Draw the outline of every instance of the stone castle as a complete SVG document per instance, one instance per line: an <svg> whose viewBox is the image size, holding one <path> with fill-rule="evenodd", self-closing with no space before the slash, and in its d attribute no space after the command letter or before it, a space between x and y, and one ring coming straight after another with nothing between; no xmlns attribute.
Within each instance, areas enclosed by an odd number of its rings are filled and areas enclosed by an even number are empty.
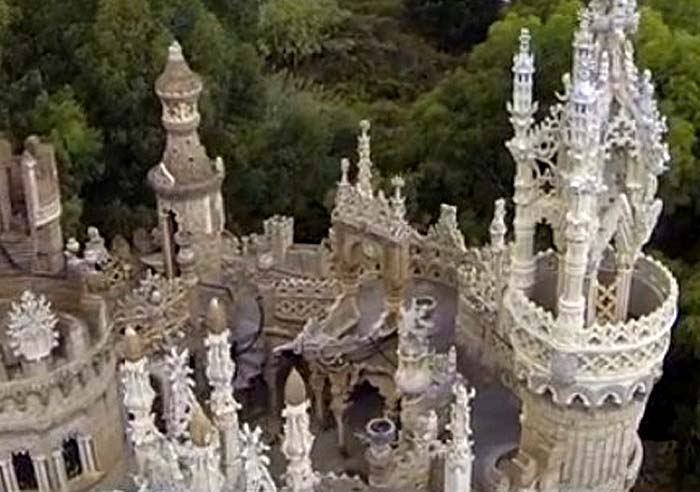
<svg viewBox="0 0 700 492"><path fill-rule="evenodd" d="M575 38L572 72L563 76L564 90L540 122L533 94L535 63L527 30L522 31L513 66L513 95L508 107L515 134L507 144L515 163L514 197L495 201L488 245L468 248L457 224L457 208L443 204L439 218L424 234L407 223L402 178L393 178L389 194L378 188L371 155L369 122L361 122L357 161L342 160L328 237L319 244L295 243L293 217L275 216L265 221L261 233L237 238L225 229L222 159L209 157L198 136L201 78L190 69L177 42L170 47L166 68L155 84L167 137L163 160L146 177L157 198L158 226L152 231L136 231L131 241L115 236L108 247L96 228L89 228L86 243L63 239L57 170L52 147L31 136L17 157L6 142L0 142L0 475L1 491L273 492L353 491L426 492L627 492L636 482L643 459L643 446L637 432L650 392L660 373L677 313L678 287L668 268L642 252L662 211L656 185L669 160L664 121L657 108L650 74L636 69L631 38L639 24L636 0L593 0L583 12ZM542 227L552 234L544 250L534 238Z"/></svg>

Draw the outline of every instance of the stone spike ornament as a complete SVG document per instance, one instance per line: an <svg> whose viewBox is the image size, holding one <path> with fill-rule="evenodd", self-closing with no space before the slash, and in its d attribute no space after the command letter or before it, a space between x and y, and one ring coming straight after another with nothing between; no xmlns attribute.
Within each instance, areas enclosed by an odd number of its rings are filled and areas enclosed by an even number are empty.
<svg viewBox="0 0 700 492"><path fill-rule="evenodd" d="M168 369L170 393L167 405L167 425L169 438L178 439L184 439L189 438L189 426L190 420L197 404L193 394L194 382L192 378L193 370L188 366L189 352L186 348L179 352L174 346L166 357L166 365Z"/></svg>
<svg viewBox="0 0 700 492"><path fill-rule="evenodd" d="M277 487L269 471L270 460L267 454L270 448L262 440L262 431L258 426L252 431L247 423L244 423L241 430L242 450L242 457L244 461L244 485L241 492L277 492Z"/></svg>
<svg viewBox="0 0 700 492"><path fill-rule="evenodd" d="M51 352L59 343L58 318L52 310L50 302L42 295L37 295L29 289L22 293L19 302L13 302L8 316L7 329L11 347L15 356L21 357L30 362L37 362L50 356Z"/></svg>
<svg viewBox="0 0 700 492"><path fill-rule="evenodd" d="M282 413L284 420L284 440L282 444L282 452L288 461L287 469L285 474L286 492L313 492L315 486L319 481L319 476L314 472L311 460L311 452L315 438L310 430L309 411L310 404L307 398L304 381L296 369L292 369L285 386L285 398L286 406Z"/></svg>
<svg viewBox="0 0 700 492"><path fill-rule="evenodd" d="M534 68L528 32L523 31L513 67L513 101L509 106L515 136L507 143L516 165L514 239L511 249L511 275L502 301L506 312L499 330L509 332L513 347L513 366L523 407L521 447L509 464L507 481L517 490L537 486L541 490L626 491L634 484L642 456L637 430L651 388L660 375L677 311L678 286L668 269L642 253L656 225L663 204L656 196L658 177L666 170L670 155L664 139L666 123L655 101L651 74L636 69L632 41L639 19L636 0L593 0L582 12L573 43L573 67L563 78L565 90L542 123L533 121L532 82ZM551 227L555 251L534 252L535 225L543 223ZM631 292L645 292L653 284L642 309L630 301ZM555 294L546 299L545 290Z"/></svg>

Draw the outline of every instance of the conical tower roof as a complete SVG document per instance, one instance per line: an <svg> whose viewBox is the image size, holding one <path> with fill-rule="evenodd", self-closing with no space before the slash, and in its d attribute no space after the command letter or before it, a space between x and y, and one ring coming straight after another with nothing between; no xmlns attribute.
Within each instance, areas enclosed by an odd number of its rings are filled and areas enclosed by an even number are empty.
<svg viewBox="0 0 700 492"><path fill-rule="evenodd" d="M179 42L175 41L170 46L166 65L164 70L157 80L155 86L157 94L161 97L175 97L183 95L191 95L198 96L201 91L203 86L201 77L196 73L192 71L184 57L182 49Z"/></svg>

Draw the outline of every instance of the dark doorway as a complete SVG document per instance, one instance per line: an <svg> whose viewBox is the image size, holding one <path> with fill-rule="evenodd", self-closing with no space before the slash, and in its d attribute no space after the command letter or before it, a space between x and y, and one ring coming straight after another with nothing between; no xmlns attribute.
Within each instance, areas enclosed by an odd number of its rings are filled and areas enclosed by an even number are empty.
<svg viewBox="0 0 700 492"><path fill-rule="evenodd" d="M172 265L172 271L174 276L178 276L180 273L176 259L177 257L177 250L176 235L179 229L175 212L171 210L167 214L166 218L167 222L167 227L168 241L170 246L168 262Z"/></svg>
<svg viewBox="0 0 700 492"><path fill-rule="evenodd" d="M67 478L70 480L81 475L83 471L81 462L78 444L76 438L72 437L63 441L62 450Z"/></svg>
<svg viewBox="0 0 700 492"><path fill-rule="evenodd" d="M166 433L167 429L166 422L164 416L164 406L160 382L155 376L150 376L150 383L155 392L155 397L152 406L152 411L155 417L155 424L157 429L162 433Z"/></svg>
<svg viewBox="0 0 700 492"><path fill-rule="evenodd" d="M20 490L34 490L38 489L37 479L33 463L28 452L13 453L12 458L12 463Z"/></svg>

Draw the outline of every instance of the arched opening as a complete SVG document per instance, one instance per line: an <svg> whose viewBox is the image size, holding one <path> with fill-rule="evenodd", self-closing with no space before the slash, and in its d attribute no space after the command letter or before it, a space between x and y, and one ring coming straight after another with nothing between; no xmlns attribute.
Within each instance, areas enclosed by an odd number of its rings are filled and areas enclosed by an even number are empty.
<svg viewBox="0 0 700 492"><path fill-rule="evenodd" d="M23 452L12 453L12 464L17 480L19 490L36 490L38 487L37 479L34 467L29 452L23 450Z"/></svg>
<svg viewBox="0 0 700 492"><path fill-rule="evenodd" d="M82 463L81 463L78 443L76 437L70 437L72 438L65 439L62 444L62 451L65 469L67 478L70 480L79 476L83 473Z"/></svg>

